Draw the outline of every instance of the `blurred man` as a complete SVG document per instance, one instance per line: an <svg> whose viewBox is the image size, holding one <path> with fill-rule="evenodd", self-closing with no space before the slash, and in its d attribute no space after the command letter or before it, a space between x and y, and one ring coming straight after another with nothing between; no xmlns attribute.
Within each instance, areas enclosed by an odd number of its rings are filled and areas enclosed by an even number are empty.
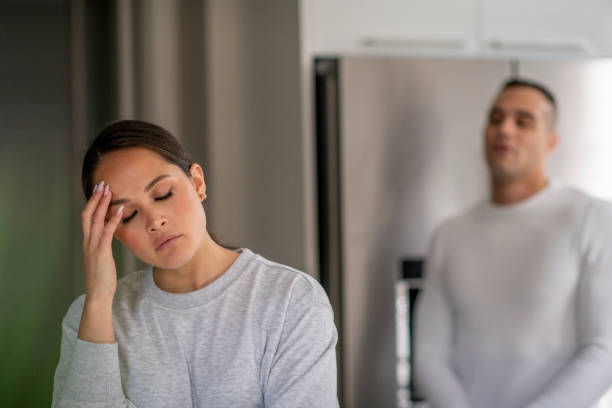
<svg viewBox="0 0 612 408"><path fill-rule="evenodd" d="M439 408L579 408L593 406L612 384L612 205L550 180L546 173L546 160L557 144L555 99L546 88L531 82L514 79L504 85L490 109L485 134L485 148L491 187L490 197L463 214L444 223L437 231L432 241L426 267L426 283L417 308L416 335L416 367L417 383L433 406Z"/></svg>

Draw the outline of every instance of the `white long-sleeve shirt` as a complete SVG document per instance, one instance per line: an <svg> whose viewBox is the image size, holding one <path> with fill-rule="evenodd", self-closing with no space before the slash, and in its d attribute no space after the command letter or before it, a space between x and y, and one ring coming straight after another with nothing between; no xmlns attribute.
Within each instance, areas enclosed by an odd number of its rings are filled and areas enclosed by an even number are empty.
<svg viewBox="0 0 612 408"><path fill-rule="evenodd" d="M579 408L592 406L612 385L612 205L570 188L552 184L539 193L517 204L504 206L483 202L464 214L446 222L436 232L427 258L425 287L418 303L416 314L416 381L435 408Z"/></svg>
<svg viewBox="0 0 612 408"><path fill-rule="evenodd" d="M53 408L87 408L250 407L337 407L335 347L337 336L332 310L324 290L313 278L291 268L273 263L245 248L236 260L221 277L200 290L182 294L167 293L156 287L151 270L134 272L119 280L113 303L113 323L116 340L115 344L96 344L78 339L77 335L84 302L83 295L75 301L64 318L60 360L55 374Z"/></svg>

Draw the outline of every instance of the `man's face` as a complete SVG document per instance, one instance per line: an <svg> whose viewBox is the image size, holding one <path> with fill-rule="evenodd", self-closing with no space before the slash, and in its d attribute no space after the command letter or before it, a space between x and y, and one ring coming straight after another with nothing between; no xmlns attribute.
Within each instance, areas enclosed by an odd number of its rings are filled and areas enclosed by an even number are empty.
<svg viewBox="0 0 612 408"><path fill-rule="evenodd" d="M535 176L545 175L545 159L555 146L557 141L557 136L554 130L554 113L552 105L538 90L524 86L515 86L502 91L495 101L490 111L485 132L486 159L494 181L505 182L528 180Z"/></svg>

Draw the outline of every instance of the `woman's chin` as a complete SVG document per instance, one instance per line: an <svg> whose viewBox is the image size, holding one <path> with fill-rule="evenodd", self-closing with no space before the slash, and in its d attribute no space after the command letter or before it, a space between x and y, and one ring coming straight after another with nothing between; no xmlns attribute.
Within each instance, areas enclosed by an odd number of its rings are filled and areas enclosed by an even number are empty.
<svg viewBox="0 0 612 408"><path fill-rule="evenodd" d="M188 259L182 260L177 260L165 260L161 262L157 262L153 264L156 268L161 269L170 270L174 270L178 269L182 267L186 264L188 263Z"/></svg>
<svg viewBox="0 0 612 408"><path fill-rule="evenodd" d="M183 267L191 261L197 251L196 249L189 245L185 245L186 242L181 242L182 240L170 246L153 251L147 251L140 256L135 251L131 251L134 255L145 263L160 269L175 270Z"/></svg>
<svg viewBox="0 0 612 408"><path fill-rule="evenodd" d="M178 254L174 254L166 256L155 257L144 259L144 257L137 257L147 264L151 265L158 269L174 270L182 267L188 263L191 258L182 253L182 256Z"/></svg>

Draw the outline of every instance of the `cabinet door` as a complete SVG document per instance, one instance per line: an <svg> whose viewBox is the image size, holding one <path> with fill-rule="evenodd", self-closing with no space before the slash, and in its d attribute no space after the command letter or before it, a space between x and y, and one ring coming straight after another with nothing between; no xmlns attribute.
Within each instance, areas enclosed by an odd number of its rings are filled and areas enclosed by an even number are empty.
<svg viewBox="0 0 612 408"><path fill-rule="evenodd" d="M587 55L604 55L612 53L612 3L608 0L587 0L578 2L573 0L515 0L511 2L504 0L482 0L483 50L507 53Z"/></svg>
<svg viewBox="0 0 612 408"><path fill-rule="evenodd" d="M369 53L418 50L462 52L474 47L475 7L475 0L462 0L458 1L442 0L419 1L415 0L303 0L301 11L301 22L307 48L316 53Z"/></svg>

